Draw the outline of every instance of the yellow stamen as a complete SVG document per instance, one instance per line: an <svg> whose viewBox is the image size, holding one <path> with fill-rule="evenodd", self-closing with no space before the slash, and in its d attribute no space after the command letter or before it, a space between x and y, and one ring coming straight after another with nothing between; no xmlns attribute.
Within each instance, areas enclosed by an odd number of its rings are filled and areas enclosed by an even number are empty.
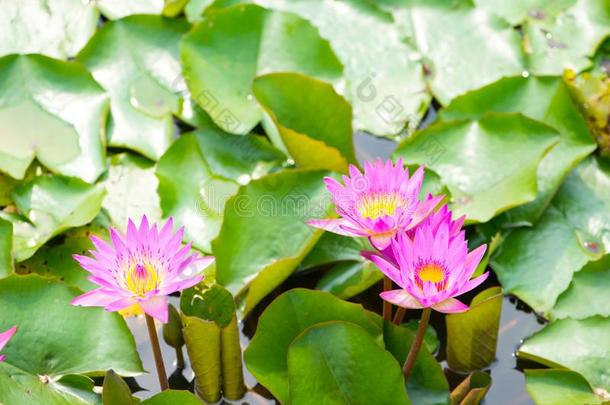
<svg viewBox="0 0 610 405"><path fill-rule="evenodd" d="M435 263L431 262L421 267L418 272L418 276L421 281L424 282L440 283L440 282L444 281L445 276L443 268Z"/></svg>
<svg viewBox="0 0 610 405"><path fill-rule="evenodd" d="M125 318L133 316L142 315L144 314L144 312L139 304L136 303L128 307L118 311L120 315L121 315Z"/></svg>
<svg viewBox="0 0 610 405"><path fill-rule="evenodd" d="M357 207L359 213L364 218L376 219L386 215L391 215L400 207L406 207L408 202L402 195L394 193L388 193L386 194L375 194L368 196L362 198Z"/></svg>
<svg viewBox="0 0 610 405"><path fill-rule="evenodd" d="M139 264L132 264L127 271L124 279L128 289L138 296L143 296L148 292L157 288L159 280L158 274L155 269L149 262L143 265Z"/></svg>

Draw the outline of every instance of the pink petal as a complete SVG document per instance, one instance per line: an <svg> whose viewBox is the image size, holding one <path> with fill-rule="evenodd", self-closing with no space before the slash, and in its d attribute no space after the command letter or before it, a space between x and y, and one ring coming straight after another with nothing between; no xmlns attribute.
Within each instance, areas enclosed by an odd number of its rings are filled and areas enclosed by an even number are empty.
<svg viewBox="0 0 610 405"><path fill-rule="evenodd" d="M349 225L349 221L339 218L341 219L316 219L308 220L307 223L309 225L316 228L323 229L330 232L346 236L361 236L345 230L343 226Z"/></svg>
<svg viewBox="0 0 610 405"><path fill-rule="evenodd" d="M399 269L394 265L385 259L381 257L376 255L371 255L370 259L380 270L384 274L397 284L403 287L402 277Z"/></svg>
<svg viewBox="0 0 610 405"><path fill-rule="evenodd" d="M464 266L465 268L465 274L469 279L476 269L482 258L486 250L487 246L485 243L469 253L466 258Z"/></svg>
<svg viewBox="0 0 610 405"><path fill-rule="evenodd" d="M459 289L457 294L455 295L460 295L469 291L477 287L481 284L488 278L489 272L487 272L476 278L472 279L468 281L460 288Z"/></svg>
<svg viewBox="0 0 610 405"><path fill-rule="evenodd" d="M116 299L112 302L108 304L105 306L105 310L109 312L115 312L131 306L136 303L137 303L136 299L132 297L121 297L123 298Z"/></svg>
<svg viewBox="0 0 610 405"><path fill-rule="evenodd" d="M72 305L85 306L105 306L117 300L121 296L109 294L108 291L101 288L97 289L93 290L74 298L71 302Z"/></svg>
<svg viewBox="0 0 610 405"><path fill-rule="evenodd" d="M458 300L454 298L450 298L432 306L432 308L439 312L446 313L459 313L467 311L469 307Z"/></svg>
<svg viewBox="0 0 610 405"><path fill-rule="evenodd" d="M442 201L445 196L443 195L434 197L430 197L423 201L419 203L416 209L412 215L411 223L409 223L408 230L413 228L420 223L430 215L433 211L436 206Z"/></svg>
<svg viewBox="0 0 610 405"><path fill-rule="evenodd" d="M383 250L389 247L393 238L394 234L389 234L385 234L373 235L369 237L369 239L372 245L376 248L380 250Z"/></svg>
<svg viewBox="0 0 610 405"><path fill-rule="evenodd" d="M4 332L0 333L0 350L3 348L16 332L17 330L17 326L14 326Z"/></svg>
<svg viewBox="0 0 610 405"><path fill-rule="evenodd" d="M380 293L380 297L384 300L389 302L393 304L404 308L415 309L419 309L423 307L419 301L405 290L401 289L386 291Z"/></svg>
<svg viewBox="0 0 610 405"><path fill-rule="evenodd" d="M186 279L176 279L166 283L158 292L159 295L163 295L170 294L177 291L181 291L185 289L189 288L200 283L204 278L203 274L198 276L193 277Z"/></svg>
<svg viewBox="0 0 610 405"><path fill-rule="evenodd" d="M156 296L144 301L138 302L144 312L147 314L163 323L168 323L168 300L166 296Z"/></svg>

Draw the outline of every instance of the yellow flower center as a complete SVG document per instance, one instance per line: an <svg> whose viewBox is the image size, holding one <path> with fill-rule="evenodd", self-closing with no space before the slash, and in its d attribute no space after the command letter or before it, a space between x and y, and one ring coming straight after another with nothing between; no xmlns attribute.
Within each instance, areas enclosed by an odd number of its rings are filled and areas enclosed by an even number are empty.
<svg viewBox="0 0 610 405"><path fill-rule="evenodd" d="M418 276L421 281L426 282L438 283L444 281L445 276L443 268L437 264L432 262L421 267L418 272Z"/></svg>
<svg viewBox="0 0 610 405"><path fill-rule="evenodd" d="M128 289L138 296L144 296L149 292L156 289L159 283L159 277L154 267L149 263L143 264L132 264L127 271L125 277L125 281Z"/></svg>
<svg viewBox="0 0 610 405"><path fill-rule="evenodd" d="M398 207L407 207L407 201L402 195L395 193L388 193L384 194L375 194L363 197L357 205L357 209L362 218L376 219L386 215L392 215Z"/></svg>

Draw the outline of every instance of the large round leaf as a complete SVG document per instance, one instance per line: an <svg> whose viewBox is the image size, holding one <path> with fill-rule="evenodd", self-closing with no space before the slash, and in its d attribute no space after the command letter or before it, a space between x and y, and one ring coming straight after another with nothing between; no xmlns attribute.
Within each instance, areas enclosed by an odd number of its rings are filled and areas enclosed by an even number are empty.
<svg viewBox="0 0 610 405"><path fill-rule="evenodd" d="M295 405L336 404L357 404L402 405L410 403L406 394L401 367L392 355L379 346L365 330L354 324L346 322L329 322L313 326L297 337L290 345L288 352L288 364L290 403Z"/></svg>
<svg viewBox="0 0 610 405"><path fill-rule="evenodd" d="M391 16L382 12L374 5L355 0L343 1L309 0L256 0L256 3L266 7L294 13L311 22L328 41L344 67L345 89L341 91L352 105L354 118L354 128L364 130L379 135L393 135L401 133L406 127L409 131L416 127L431 100L423 79L423 70L420 60L421 56L405 41L401 38L399 29L393 22Z"/></svg>
<svg viewBox="0 0 610 405"><path fill-rule="evenodd" d="M539 163L548 149L558 141L557 132L549 127L519 114L508 114L490 113L477 120L467 120L440 122L420 132L399 146L395 154L410 164L424 164L440 175L442 181L448 188L452 196L451 203L457 215L465 214L470 222L486 222L499 213L517 205L532 201L536 196L537 189L536 176Z"/></svg>
<svg viewBox="0 0 610 405"><path fill-rule="evenodd" d="M160 199L157 193L158 180L155 174L155 165L147 159L128 154L120 154L110 157L107 179L102 183L108 191L102 203L102 207L107 211L112 223L116 228L125 231L130 218L137 222L145 214L150 222L158 221L161 217Z"/></svg>
<svg viewBox="0 0 610 405"><path fill-rule="evenodd" d="M541 13L527 19L523 26L524 39L526 44L527 59L528 69L536 74L559 75L566 69L577 71L583 70L591 65L590 58L606 36L610 35L610 6L606 0L578 0L570 7L559 13Z"/></svg>
<svg viewBox="0 0 610 405"><path fill-rule="evenodd" d="M29 0L27 1L0 1L0 56L13 53L28 54L38 53L61 59L74 56L84 46L95 31L99 17L95 2L84 2L80 0L55 0L51 1L39 0Z"/></svg>
<svg viewBox="0 0 610 405"><path fill-rule="evenodd" d="M333 53L329 45L308 22L292 14L266 10L254 5L241 5L211 12L182 40L181 51L187 82L195 101L205 110L219 127L228 132L244 134L251 130L261 120L261 113L252 96L252 81L258 74L281 71L294 71L331 81L337 80L341 76L342 66Z"/></svg>
<svg viewBox="0 0 610 405"><path fill-rule="evenodd" d="M263 75L255 80L253 87L256 98L274 122L286 148L298 166L313 169L326 169L341 172L347 172L349 163L356 163L351 125L352 117L350 105L327 84L299 74L285 73Z"/></svg>
<svg viewBox="0 0 610 405"><path fill-rule="evenodd" d="M106 24L101 28L78 56L78 60L87 66L95 78L110 93L111 121L108 130L109 145L131 148L154 160L158 159L172 142L174 131L172 113L177 114L181 108L181 99L178 90L183 83L178 53L178 41L189 27L184 21L166 19L156 16L133 16Z"/></svg>
<svg viewBox="0 0 610 405"><path fill-rule="evenodd" d="M36 157L39 162L52 171L66 175L78 177L92 183L104 169L104 151L102 141L103 128L107 111L107 100L102 88L96 83L88 72L79 64L58 61L39 55L10 55L0 59L0 126L2 130L2 141L0 145L0 169L16 179L23 179L28 166Z"/></svg>
<svg viewBox="0 0 610 405"><path fill-rule="evenodd" d="M271 303L260 318L256 333L244 354L246 365L259 382L272 392L274 396L284 403L288 401L289 395L288 366L287 362L288 348L292 341L306 329L321 322L336 321L344 321L358 325L368 332L371 337L378 341L381 337L381 324L359 305L343 301L328 293L302 289L295 289L283 294Z"/></svg>
<svg viewBox="0 0 610 405"><path fill-rule="evenodd" d="M449 2L442 0L420 0L407 3L407 13L409 20L406 24L411 25L413 39L418 49L429 61L425 63L430 72L427 78L433 93L443 105L455 97L468 91L493 82L504 76L519 74L524 70L523 57L519 35L508 23L483 9L474 7L468 2Z"/></svg>
<svg viewBox="0 0 610 405"><path fill-rule="evenodd" d="M216 176L212 173L209 166L197 141L199 134L189 134L176 141L160 160L158 164L156 174L159 180L159 193L164 216L172 216L178 224L185 226L187 238L192 241L194 246L208 253L211 249L210 243L218 233L222 222L224 207L227 199L237 191L239 185L231 180Z"/></svg>
<svg viewBox="0 0 610 405"><path fill-rule="evenodd" d="M438 113L443 120L454 119L471 119L478 118L488 112L517 112L555 128L560 136L558 144L545 155L538 168L537 179L538 192L535 200L505 212L502 222L508 225L534 224L542 214L570 170L587 155L595 149L596 145L589 132L586 122L572 100L562 79L555 77L533 77L526 78L519 76L505 79L466 94L453 100L450 105Z"/></svg>
<svg viewBox="0 0 610 405"><path fill-rule="evenodd" d="M46 404L67 403L80 403L75 399L71 402L65 399L74 395L62 383L63 378L72 374L102 375L109 368L122 375L137 375L144 371L135 348L135 341L124 321L118 314L105 312L102 308L85 308L72 306L70 302L80 291L56 281L35 275L21 276L13 275L0 281L0 331L17 324L18 330L3 351L7 359L0 364L0 402L11 404L14 398L28 398L30 403Z"/></svg>
<svg viewBox="0 0 610 405"><path fill-rule="evenodd" d="M128 1L118 0L96 0L96 5L106 17L112 20L121 18L136 14L150 14L159 15L163 11L165 0L132 0Z"/></svg>
<svg viewBox="0 0 610 405"><path fill-rule="evenodd" d="M514 230L506 236L503 243L491 260L491 264L506 292L515 294L537 311L548 313L553 307L558 296L568 287L574 272L582 268L587 262L599 259L610 247L610 167L606 161L590 158L580 164L568 177L539 222L533 227Z"/></svg>
<svg viewBox="0 0 610 405"><path fill-rule="evenodd" d="M596 315L600 315L610 317L610 300L607 299L607 294L610 289L610 255L606 255L601 260L590 262L575 274L569 287L559 296L555 305L551 311L551 316L556 319L569 317L579 319Z"/></svg>
<svg viewBox="0 0 610 405"><path fill-rule="evenodd" d="M533 360L551 367L565 367L578 372L584 376L594 388L600 388L610 390L610 344L610 318L597 316L580 320L566 319L555 321L528 339L522 344L517 353L519 357Z"/></svg>
<svg viewBox="0 0 610 405"><path fill-rule="evenodd" d="M167 390L145 400L140 403L142 405L174 405L178 404L183 405L203 405L203 402L191 393L187 391L171 390Z"/></svg>
<svg viewBox="0 0 610 405"><path fill-rule="evenodd" d="M557 369L542 369L540 370L525 370L527 391L537 405L563 405L586 404L590 405L601 404L604 400L599 396L595 395L589 384L583 376L571 370Z"/></svg>
<svg viewBox="0 0 610 405"><path fill-rule="evenodd" d="M104 188L99 185L91 185L74 178L69 178L45 175L37 178L17 188L13 193L13 198L18 211L22 216L0 212L0 217L7 219L13 223L13 253L16 261L21 261L30 257L45 243L54 236L70 228L83 225L91 221L98 214L105 192Z"/></svg>
<svg viewBox="0 0 610 405"><path fill-rule="evenodd" d="M289 276L312 248L322 233L306 224L308 219L326 216L331 205L322 178L330 172L303 170L287 170L282 172L269 175L241 187L238 193L227 201L224 219L220 233L212 244L214 254L216 258L216 280L236 295L248 287L245 312L250 310L265 296Z"/></svg>

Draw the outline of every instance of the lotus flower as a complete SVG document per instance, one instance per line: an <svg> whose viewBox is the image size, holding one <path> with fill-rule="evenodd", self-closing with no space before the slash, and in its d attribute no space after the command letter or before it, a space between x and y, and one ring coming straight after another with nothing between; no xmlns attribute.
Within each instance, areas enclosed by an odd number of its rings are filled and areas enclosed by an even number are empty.
<svg viewBox="0 0 610 405"><path fill-rule="evenodd" d="M17 326L14 326L4 332L0 333L0 349L1 351L4 347L16 332L17 330ZM4 360L6 356L2 355L0 355L0 362Z"/></svg>
<svg viewBox="0 0 610 405"><path fill-rule="evenodd" d="M451 215L440 211L415 229L411 238L407 233L398 234L391 242L391 251L396 263L378 255L371 255L370 259L378 266L383 273L402 288L380 293L381 298L395 305L411 309L431 308L444 313L455 313L467 311L468 306L454 298L479 286L487 278L488 272L471 280L472 275L480 262L486 249L484 244L469 253L463 230L456 232L455 226L464 220L451 221Z"/></svg>
<svg viewBox="0 0 610 405"><path fill-rule="evenodd" d="M173 219L169 219L159 232L156 225L150 227L144 215L138 228L129 220L125 235L110 227L111 245L93 235L91 239L96 249L90 251L93 257L74 255L74 259L86 270L92 274L87 278L100 287L75 298L71 304L83 306L103 306L108 311L134 310L134 306L138 307L145 313L164 323L168 321L168 302L167 295L190 287L199 283L204 278L198 272L214 260L213 256L204 257L198 254L190 254L191 244L181 245L185 228L181 228L173 234Z"/></svg>
<svg viewBox="0 0 610 405"><path fill-rule="evenodd" d="M400 159L394 165L389 160L384 164L380 159L373 163L366 162L364 174L351 164L349 168L350 176L343 176L344 185L329 177L324 179L328 190L331 194L337 212L341 218L312 220L308 221L309 225L342 235L368 237L375 248L382 250L388 247L395 233L411 230L427 217L444 197L442 196L434 197L430 196L422 202L418 197L421 189L424 173L423 167L419 167L410 178L408 168L404 168Z"/></svg>

